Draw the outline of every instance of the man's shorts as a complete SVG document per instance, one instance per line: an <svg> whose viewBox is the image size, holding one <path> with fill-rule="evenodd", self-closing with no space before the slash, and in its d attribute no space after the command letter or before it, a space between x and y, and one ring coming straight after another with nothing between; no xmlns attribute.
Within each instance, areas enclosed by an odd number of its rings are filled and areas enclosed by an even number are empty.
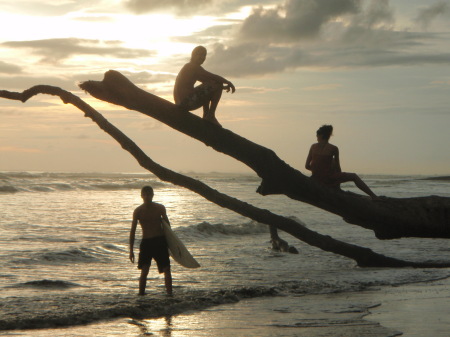
<svg viewBox="0 0 450 337"><path fill-rule="evenodd" d="M205 104L210 101L212 97L215 90L217 90L217 85L210 83L203 83L194 88L194 90L191 94L184 98L180 104L180 106L184 108L189 111L195 110L201 107Z"/></svg>
<svg viewBox="0 0 450 337"><path fill-rule="evenodd" d="M313 175L312 178L321 183L329 187L339 187L341 183L352 181L354 174L345 172L338 172L322 177Z"/></svg>
<svg viewBox="0 0 450 337"><path fill-rule="evenodd" d="M170 266L170 262L169 258L168 247L164 236L160 236L151 238L143 239L140 244L140 250L138 262L138 268L142 269L144 265L151 265L152 258L156 261L159 273L162 273L165 268Z"/></svg>

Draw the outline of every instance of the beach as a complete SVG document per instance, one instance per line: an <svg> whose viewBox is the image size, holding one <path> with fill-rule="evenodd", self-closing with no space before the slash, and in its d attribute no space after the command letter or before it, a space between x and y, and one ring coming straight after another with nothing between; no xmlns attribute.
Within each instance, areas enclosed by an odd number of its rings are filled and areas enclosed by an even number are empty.
<svg viewBox="0 0 450 337"><path fill-rule="evenodd" d="M438 281L384 288L372 291L319 295L298 297L296 300L301 306L285 301L285 296L267 297L255 299L243 299L236 303L220 305L184 313L146 319L123 318L67 328L7 331L0 334L6 336L111 336L118 335L135 336L150 335L166 337L197 336L329 336L408 336L412 337L433 336L447 336L450 329L450 320L448 314L450 307L450 283L448 279ZM313 304L318 301L328 303L326 311L321 311ZM136 302L151 302L153 299L140 299L136 298ZM352 306L355 303L366 303L367 307ZM156 298L163 300L163 296L156 294Z"/></svg>
<svg viewBox="0 0 450 337"><path fill-rule="evenodd" d="M209 203L193 193L172 185L160 182L153 175L129 174L108 174L36 173L1 173L0 199L2 205L0 255L5 262L0 273L0 335L17 336L242 336L447 336L450 329L449 309L450 269L411 268L358 268L352 260L311 247L284 233L279 234L299 250L299 255L271 251L267 226L256 223ZM195 175L213 187L240 199L303 222L307 227L340 240L364 246L386 255L413 261L450 261L449 240L412 238L385 241L377 240L371 232L356 226L350 226L338 217L280 196L262 197L254 193L259 181L252 175L214 174ZM143 297L137 296L138 270L128 259L128 237L133 209L141 203L140 189L145 183L155 187L155 200L166 205L174 230L202 266L197 269L187 269L173 263L174 297L167 297L164 291L163 278L151 268L148 284L148 294ZM400 197L436 194L449 197L448 181L406 176L367 176L366 180L377 194ZM350 184L344 188L355 191Z"/></svg>
<svg viewBox="0 0 450 337"><path fill-rule="evenodd" d="M384 327L397 329L403 333L403 336L412 336L416 337L425 336L448 336L450 329L450 319L446 313L450 312L450 282L448 278L438 281L414 284L385 288L381 289L376 295L383 299L382 305L371 310L371 314L368 318L379 323Z"/></svg>

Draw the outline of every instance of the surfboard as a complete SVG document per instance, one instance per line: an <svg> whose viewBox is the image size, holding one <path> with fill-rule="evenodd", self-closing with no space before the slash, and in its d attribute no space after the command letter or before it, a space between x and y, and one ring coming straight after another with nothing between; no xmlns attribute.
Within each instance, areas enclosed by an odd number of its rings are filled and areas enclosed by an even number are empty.
<svg viewBox="0 0 450 337"><path fill-rule="evenodd" d="M197 268L201 266L196 260L190 253L186 247L173 231L167 222L163 218L162 225L166 240L168 245L170 256L178 263L184 267L189 268Z"/></svg>

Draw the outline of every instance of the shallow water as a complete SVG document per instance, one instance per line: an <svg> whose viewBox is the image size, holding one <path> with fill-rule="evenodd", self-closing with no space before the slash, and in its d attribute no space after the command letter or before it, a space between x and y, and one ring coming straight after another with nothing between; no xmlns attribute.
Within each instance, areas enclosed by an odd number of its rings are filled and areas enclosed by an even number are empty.
<svg viewBox="0 0 450 337"><path fill-rule="evenodd" d="M414 269L358 268L353 261L309 246L287 235L280 235L301 252L297 255L270 251L268 228L206 201L192 192L158 181L151 175L106 174L2 173L0 177L1 228L0 257L4 262L0 274L0 329L46 328L42 330L31 330L33 336L48 334L53 327L70 326L51 333L56 336L83 335L83 330L98 329L105 335L141 335L147 332L163 336L228 336L232 334L254 336L294 336L301 329L302 336L327 336L336 329L356 335L375 336L394 335L396 330L383 327L364 318L370 307L377 305L377 301L358 300L352 303L350 295L397 285L425 282L450 277L449 269ZM372 232L347 224L338 217L280 196L262 197L254 193L260 180L249 175L210 174L197 176L220 191L274 212L304 222L309 228L347 242L365 246L385 255L416 261L450 261L449 240L431 239L407 239L384 241L376 240ZM162 277L151 268L147 298L136 297L139 272L128 260L128 239L132 210L141 203L140 187L145 184L155 186L155 201L165 205L173 227L203 267L193 270L173 264L175 297L165 298ZM435 194L449 196L449 181L422 180L417 177L373 176L364 178L377 194L399 197ZM8 334L25 332L3 330ZM355 191L350 184L343 188ZM76 325L94 323L87 327Z"/></svg>

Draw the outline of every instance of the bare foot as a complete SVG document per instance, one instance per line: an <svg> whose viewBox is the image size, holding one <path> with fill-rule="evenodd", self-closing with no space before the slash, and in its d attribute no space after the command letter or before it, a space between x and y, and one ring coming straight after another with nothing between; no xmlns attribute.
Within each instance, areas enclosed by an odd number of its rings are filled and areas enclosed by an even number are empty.
<svg viewBox="0 0 450 337"><path fill-rule="evenodd" d="M205 120L209 122L218 126L222 127L222 126L215 117L204 117L204 121Z"/></svg>

